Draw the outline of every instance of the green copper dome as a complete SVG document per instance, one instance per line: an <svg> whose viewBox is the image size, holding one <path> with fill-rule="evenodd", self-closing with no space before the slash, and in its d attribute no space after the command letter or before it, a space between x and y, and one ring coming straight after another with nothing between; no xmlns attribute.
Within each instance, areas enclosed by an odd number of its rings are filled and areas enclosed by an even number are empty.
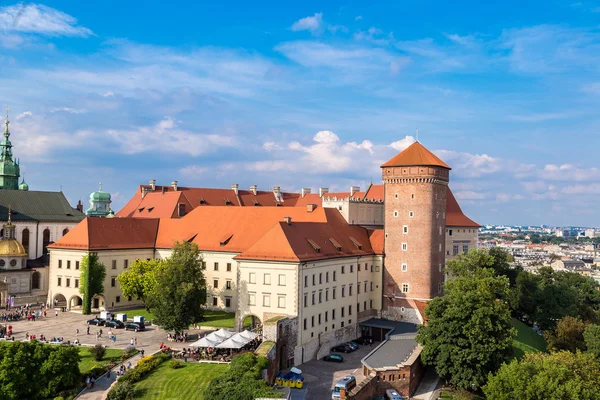
<svg viewBox="0 0 600 400"><path fill-rule="evenodd" d="M19 190L23 191L27 191L29 190L29 186L28 185L24 180L24 178L21 184L19 184Z"/></svg>
<svg viewBox="0 0 600 400"><path fill-rule="evenodd" d="M90 202L94 201L95 202L111 202L111 195L107 192L101 191L103 190L99 190L90 194Z"/></svg>
<svg viewBox="0 0 600 400"><path fill-rule="evenodd" d="M85 215L92 217L105 217L110 216L111 211L110 204L112 202L110 193L104 192L102 189L102 183L100 183L99 190L90 194L90 208L86 211Z"/></svg>

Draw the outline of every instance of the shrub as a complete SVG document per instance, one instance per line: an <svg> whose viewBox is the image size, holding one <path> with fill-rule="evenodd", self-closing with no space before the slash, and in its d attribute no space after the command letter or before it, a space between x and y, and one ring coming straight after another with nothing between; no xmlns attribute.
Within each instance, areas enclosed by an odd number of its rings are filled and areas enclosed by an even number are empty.
<svg viewBox="0 0 600 400"><path fill-rule="evenodd" d="M109 392L107 396L107 400L130 400L134 399L135 393L134 387L132 383L128 382L122 382L113 387Z"/></svg>
<svg viewBox="0 0 600 400"><path fill-rule="evenodd" d="M60 396L56 397L55 396L54 400L64 400L64 398Z"/></svg>
<svg viewBox="0 0 600 400"><path fill-rule="evenodd" d="M177 369L182 368L186 365L182 362L177 360L172 360L169 365L171 369Z"/></svg>
<svg viewBox="0 0 600 400"><path fill-rule="evenodd" d="M100 377L102 375L106 372L108 368L107 366L99 365L95 365L90 369L89 374L90 375L92 375L96 377Z"/></svg>
<svg viewBox="0 0 600 400"><path fill-rule="evenodd" d="M93 347L90 348L89 351L92 357L95 361L102 361L106 352L106 348L100 344L98 344Z"/></svg>
<svg viewBox="0 0 600 400"><path fill-rule="evenodd" d="M123 361L124 361L138 353L138 350L136 349L132 346L128 346L120 356L120 360Z"/></svg>

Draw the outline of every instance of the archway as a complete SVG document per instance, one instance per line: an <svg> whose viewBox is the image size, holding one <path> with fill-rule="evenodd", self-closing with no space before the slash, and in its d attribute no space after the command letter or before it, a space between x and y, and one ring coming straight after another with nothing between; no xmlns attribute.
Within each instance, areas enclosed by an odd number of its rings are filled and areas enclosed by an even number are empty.
<svg viewBox="0 0 600 400"><path fill-rule="evenodd" d="M64 236L70 231L68 230L70 229L66 228L62 231L62 235Z"/></svg>
<svg viewBox="0 0 600 400"><path fill-rule="evenodd" d="M48 254L47 246L50 244L50 231L47 227L43 232L43 253L44 255Z"/></svg>
<svg viewBox="0 0 600 400"><path fill-rule="evenodd" d="M67 302L65 296L61 294L55 294L53 298L53 303L52 303L55 308L60 308L65 307L67 306Z"/></svg>
<svg viewBox="0 0 600 400"><path fill-rule="evenodd" d="M106 310L105 304L105 300L104 296L100 295L96 295L92 298L92 302L91 307L93 311L102 311Z"/></svg>
<svg viewBox="0 0 600 400"><path fill-rule="evenodd" d="M81 297L77 295L73 295L69 300L68 305L68 307L70 310L75 309L81 309L83 301Z"/></svg>
<svg viewBox="0 0 600 400"><path fill-rule="evenodd" d="M247 314L242 321L242 329L248 329L252 331L262 330L262 323L259 317L256 316L252 314Z"/></svg>
<svg viewBox="0 0 600 400"><path fill-rule="evenodd" d="M41 289L41 276L40 272L35 271L32 273L31 282L31 289L33 290L37 290Z"/></svg>
<svg viewBox="0 0 600 400"><path fill-rule="evenodd" d="M25 250L29 255L29 246L30 236L30 232L28 228L25 228L22 232L22 236L21 243L25 249Z"/></svg>

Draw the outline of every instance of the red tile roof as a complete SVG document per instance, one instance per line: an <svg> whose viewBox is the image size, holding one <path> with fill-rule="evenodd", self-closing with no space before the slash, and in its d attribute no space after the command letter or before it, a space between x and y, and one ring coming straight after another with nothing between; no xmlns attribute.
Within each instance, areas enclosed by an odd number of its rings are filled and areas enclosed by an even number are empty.
<svg viewBox="0 0 600 400"><path fill-rule="evenodd" d="M384 200L384 185L382 184L371 184L368 190L363 198L365 200L374 201L378 201L383 202Z"/></svg>
<svg viewBox="0 0 600 400"><path fill-rule="evenodd" d="M475 222L466 216L465 216L460 207L452 192L448 186L447 190L446 203L446 226L459 227L471 227L478 228L481 226Z"/></svg>
<svg viewBox="0 0 600 400"><path fill-rule="evenodd" d="M376 254L383 254L384 250L384 230L382 229L375 229L377 230L372 230L368 231L370 241L373 249Z"/></svg>
<svg viewBox="0 0 600 400"><path fill-rule="evenodd" d="M385 163L380 166L383 167L412 166L436 166L451 169L449 166L431 152L418 142L416 142Z"/></svg>
<svg viewBox="0 0 600 400"><path fill-rule="evenodd" d="M159 219L121 218L98 218L90 217L81 222L56 242L48 246L49 248L60 249L86 250L125 249L153 249L155 246L155 242L159 226Z"/></svg>

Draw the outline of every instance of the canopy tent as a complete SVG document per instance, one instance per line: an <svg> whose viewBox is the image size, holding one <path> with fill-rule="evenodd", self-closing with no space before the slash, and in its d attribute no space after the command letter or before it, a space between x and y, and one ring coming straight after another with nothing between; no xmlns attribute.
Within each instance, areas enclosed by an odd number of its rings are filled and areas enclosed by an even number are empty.
<svg viewBox="0 0 600 400"><path fill-rule="evenodd" d="M218 348L238 349L243 347L258 337L258 335L247 330L246 331L240 332L234 335L216 346Z"/></svg>
<svg viewBox="0 0 600 400"><path fill-rule="evenodd" d="M229 338L235 335L235 333L228 331L224 329L219 330L211 333L189 345L192 347L214 347L223 342Z"/></svg>

